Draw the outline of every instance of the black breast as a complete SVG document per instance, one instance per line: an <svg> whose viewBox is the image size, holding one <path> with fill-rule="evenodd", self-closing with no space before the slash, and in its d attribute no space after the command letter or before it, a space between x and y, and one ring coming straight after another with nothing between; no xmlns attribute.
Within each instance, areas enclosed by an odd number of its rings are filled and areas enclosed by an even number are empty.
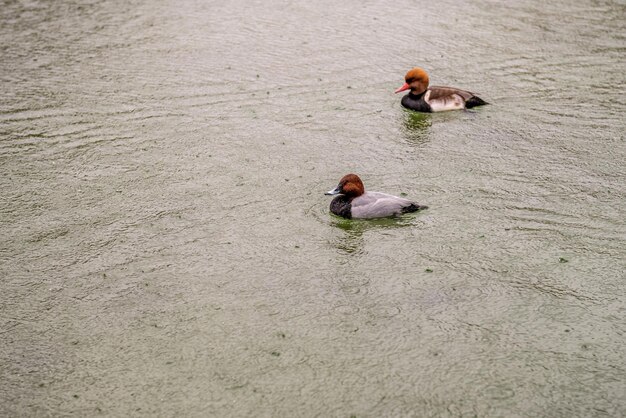
<svg viewBox="0 0 626 418"><path fill-rule="evenodd" d="M424 96L425 92L419 95L414 95L410 93L406 95L402 98L401 103L405 108L420 112L432 112L430 105L424 100Z"/></svg>
<svg viewBox="0 0 626 418"><path fill-rule="evenodd" d="M331 212L339 216L346 218L351 219L352 215L351 214L351 201L352 199L344 195L336 196L331 202L330 207Z"/></svg>

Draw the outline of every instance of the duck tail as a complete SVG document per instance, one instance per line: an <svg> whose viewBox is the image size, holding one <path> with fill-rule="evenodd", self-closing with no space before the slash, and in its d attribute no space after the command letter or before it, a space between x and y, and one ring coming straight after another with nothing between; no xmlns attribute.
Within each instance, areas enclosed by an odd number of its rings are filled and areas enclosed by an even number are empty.
<svg viewBox="0 0 626 418"><path fill-rule="evenodd" d="M403 208L402 211L404 213L416 212L416 211L428 209L428 206L416 204L417 203L412 203L408 206Z"/></svg>
<svg viewBox="0 0 626 418"><path fill-rule="evenodd" d="M465 103L466 108L470 109L471 108L478 106L486 105L489 104L489 103L476 96L472 96L472 97L468 99Z"/></svg>

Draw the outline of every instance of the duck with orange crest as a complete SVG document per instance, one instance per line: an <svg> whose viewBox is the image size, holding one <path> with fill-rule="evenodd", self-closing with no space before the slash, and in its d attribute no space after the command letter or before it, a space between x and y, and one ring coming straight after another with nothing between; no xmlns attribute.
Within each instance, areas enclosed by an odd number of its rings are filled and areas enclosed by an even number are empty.
<svg viewBox="0 0 626 418"><path fill-rule="evenodd" d="M365 219L374 218L388 217L416 211L420 210L427 209L427 206L420 205L407 199L379 192L366 192L363 184L360 178L355 174L346 174L340 181L336 188L325 193L327 195L340 195L333 199L330 205L331 212L339 216L350 219L355 218Z"/></svg>
<svg viewBox="0 0 626 418"><path fill-rule="evenodd" d="M468 109L478 106L489 104L472 93L467 91L451 87L439 86L429 86L429 78L427 73L422 68L416 67L407 72L404 85L397 89L394 93L398 93L410 89L410 92L402 98L401 103L405 108L420 112L438 112L451 110Z"/></svg>

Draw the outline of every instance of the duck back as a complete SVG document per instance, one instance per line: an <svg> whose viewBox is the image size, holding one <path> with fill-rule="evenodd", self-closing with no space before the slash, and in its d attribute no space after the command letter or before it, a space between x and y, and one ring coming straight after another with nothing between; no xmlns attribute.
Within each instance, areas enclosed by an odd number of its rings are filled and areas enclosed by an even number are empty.
<svg viewBox="0 0 626 418"><path fill-rule="evenodd" d="M379 192L367 192L351 201L351 214L353 218L371 218L386 217L419 210L427 207L421 206L407 199Z"/></svg>

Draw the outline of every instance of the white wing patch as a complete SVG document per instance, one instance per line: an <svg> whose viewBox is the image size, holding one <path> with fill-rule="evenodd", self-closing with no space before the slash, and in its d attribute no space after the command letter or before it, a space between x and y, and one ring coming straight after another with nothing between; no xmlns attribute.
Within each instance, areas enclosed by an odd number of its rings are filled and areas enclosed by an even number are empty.
<svg viewBox="0 0 626 418"><path fill-rule="evenodd" d="M430 100L431 91L427 91L424 97L424 99L430 106L433 112L439 112L444 111L464 109L465 107L465 100L459 95L455 93L448 96L443 97L432 100Z"/></svg>

